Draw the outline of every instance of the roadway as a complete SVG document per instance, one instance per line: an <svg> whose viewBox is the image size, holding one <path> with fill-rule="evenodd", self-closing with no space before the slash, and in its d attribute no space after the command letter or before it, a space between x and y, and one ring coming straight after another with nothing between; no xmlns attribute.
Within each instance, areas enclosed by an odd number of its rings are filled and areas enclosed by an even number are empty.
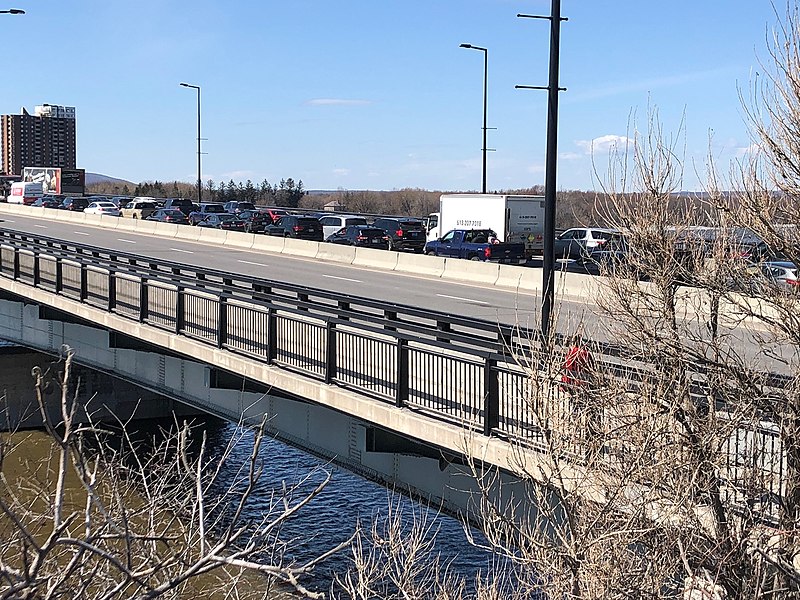
<svg viewBox="0 0 800 600"><path fill-rule="evenodd" d="M3 215L0 219L0 227L160 259L284 282L338 293L396 303L456 315L525 326L534 326L538 321L540 310L540 297L533 292L480 284L461 283L429 276L367 268L288 255L263 252L137 233L130 231L105 230L100 227L62 222L19 215ZM568 302L570 312L587 311L589 307L579 302Z"/></svg>

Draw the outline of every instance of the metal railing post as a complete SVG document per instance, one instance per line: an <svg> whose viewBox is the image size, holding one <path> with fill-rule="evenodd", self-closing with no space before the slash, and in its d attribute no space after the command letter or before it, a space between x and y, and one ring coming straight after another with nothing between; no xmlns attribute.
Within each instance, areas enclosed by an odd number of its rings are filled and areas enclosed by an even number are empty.
<svg viewBox="0 0 800 600"><path fill-rule="evenodd" d="M143 323L146 321L149 313L148 306L149 297L147 280L143 277L140 280L140 289L139 312L139 321Z"/></svg>
<svg viewBox="0 0 800 600"><path fill-rule="evenodd" d="M217 336L217 345L220 349L224 346L227 340L227 299L220 293L218 305Z"/></svg>
<svg viewBox="0 0 800 600"><path fill-rule="evenodd" d="M326 340L325 357L326 361L325 374L325 384L332 384L336 375L336 331L335 324L329 321L326 324Z"/></svg>
<svg viewBox="0 0 800 600"><path fill-rule="evenodd" d="M185 291L183 287L177 285L176 298L176 306L175 313L176 317L175 322L175 331L178 335L185 329Z"/></svg>
<svg viewBox="0 0 800 600"><path fill-rule="evenodd" d="M484 405L483 409L484 415L483 426L484 424L484 435L491 436L494 429L499 426L499 383L496 369L497 361L491 357L487 357L485 361L484 374Z"/></svg>
<svg viewBox="0 0 800 600"><path fill-rule="evenodd" d="M270 307L267 312L268 318L267 345L267 363L271 365L274 363L277 357L277 316L274 309Z"/></svg>
<svg viewBox="0 0 800 600"><path fill-rule="evenodd" d="M109 269L108 276L108 312L114 312L116 305L116 278L113 270Z"/></svg>
<svg viewBox="0 0 800 600"><path fill-rule="evenodd" d="M408 343L407 339L398 338L396 343L397 359L396 387L395 392L395 405L401 409L408 401L410 385L410 365Z"/></svg>

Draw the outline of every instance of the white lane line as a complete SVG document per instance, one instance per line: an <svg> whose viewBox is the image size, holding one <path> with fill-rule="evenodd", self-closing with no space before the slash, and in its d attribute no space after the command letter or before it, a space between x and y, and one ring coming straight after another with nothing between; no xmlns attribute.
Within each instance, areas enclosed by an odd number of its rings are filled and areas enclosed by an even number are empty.
<svg viewBox="0 0 800 600"><path fill-rule="evenodd" d="M192 254L195 252L187 250L176 248L170 248L170 250L177 252Z"/></svg>
<svg viewBox="0 0 800 600"><path fill-rule="evenodd" d="M91 234L84 232L74 231L73 233L79 235L88 236Z"/></svg>
<svg viewBox="0 0 800 600"><path fill-rule="evenodd" d="M483 301L472 299L453 296L441 294L435 294L439 297L456 300L484 305L487 305L491 303Z"/></svg>
<svg viewBox="0 0 800 600"><path fill-rule="evenodd" d="M39 228L48 228L48 227L44 225L35 224L32 226Z"/></svg>
<svg viewBox="0 0 800 600"><path fill-rule="evenodd" d="M117 238L117 242L118 241L131 244L136 244L137 242L135 241L121 238Z"/></svg>
<svg viewBox="0 0 800 600"><path fill-rule="evenodd" d="M329 275L323 275L323 277L340 280L357 283L362 283L362 281L360 280L348 278Z"/></svg>
<svg viewBox="0 0 800 600"><path fill-rule="evenodd" d="M268 267L268 265L261 263L243 260L238 260L239 263L241 263L256 266L264 267Z"/></svg>

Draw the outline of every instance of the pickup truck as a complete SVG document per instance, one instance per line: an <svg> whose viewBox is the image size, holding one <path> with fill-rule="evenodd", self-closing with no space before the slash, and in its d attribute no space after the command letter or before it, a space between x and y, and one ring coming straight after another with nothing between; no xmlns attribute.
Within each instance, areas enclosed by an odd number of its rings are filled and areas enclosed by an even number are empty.
<svg viewBox="0 0 800 600"><path fill-rule="evenodd" d="M480 229L468 230L456 229L448 232L440 239L427 242L424 249L427 255L466 259L480 261L492 261L521 263L526 261L524 243L501 243L496 240L494 232L488 229L484 230Z"/></svg>

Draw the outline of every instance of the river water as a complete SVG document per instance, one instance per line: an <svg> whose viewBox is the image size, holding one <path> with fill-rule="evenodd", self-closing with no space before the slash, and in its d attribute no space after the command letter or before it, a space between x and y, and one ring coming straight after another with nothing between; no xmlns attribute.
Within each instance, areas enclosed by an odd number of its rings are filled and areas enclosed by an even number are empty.
<svg viewBox="0 0 800 600"><path fill-rule="evenodd" d="M273 492L302 481L299 492L312 490L330 473L331 481L323 490L297 517L288 522L282 533L283 538L297 540L291 547L289 558L302 562L323 553L351 535L359 521L367 528L373 520L385 518L389 510L402 512L406 521L427 519L436 533L434 548L445 563L449 563L453 573L464 577L470 588L474 583L475 577L491 568L491 556L467 543L464 526L459 520L426 507L413 500L388 490L384 487L274 439L265 439L259 453L265 469L258 491L248 509L250 516L256 517L265 509ZM248 459L253 447L253 433L228 423L208 421L207 430L209 450L222 452L232 438L238 440L225 472L226 477L234 472L242 462ZM309 587L316 589L328 589L333 573L344 573L351 564L349 548L329 559L318 568ZM481 537L479 532L473 531L474 536Z"/></svg>

